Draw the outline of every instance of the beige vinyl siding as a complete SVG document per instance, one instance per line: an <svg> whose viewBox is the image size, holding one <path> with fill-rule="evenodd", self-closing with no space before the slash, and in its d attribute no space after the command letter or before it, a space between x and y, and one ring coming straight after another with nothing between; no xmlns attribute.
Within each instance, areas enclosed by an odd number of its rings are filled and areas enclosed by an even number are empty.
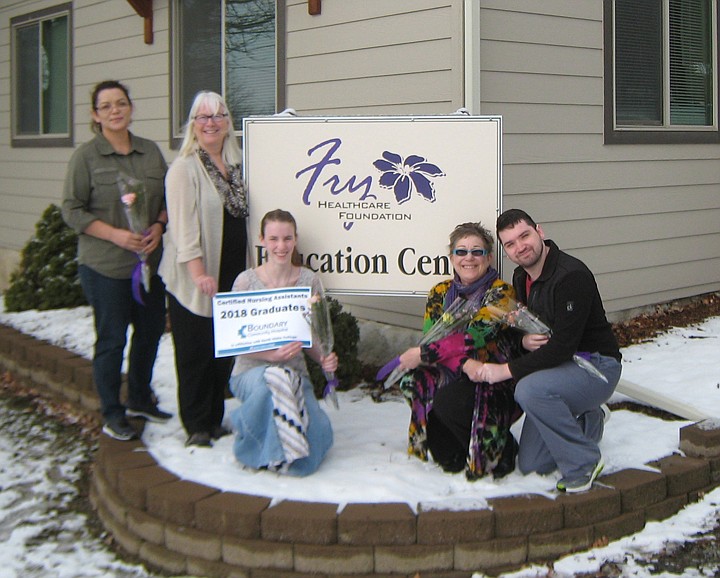
<svg viewBox="0 0 720 578"><path fill-rule="evenodd" d="M613 313L720 289L720 145L604 145L604 90L603 1L595 0L323 0L321 15L309 16L306 0L286 0L283 62L285 102L302 115L404 115L447 114L468 103L478 103L472 114L503 115L503 208L520 207L529 211L562 248L584 260L595 272L608 310ZM73 105L75 146L91 138L88 128L89 91L98 80L114 77L129 84L136 107L132 130L159 143L169 162L176 154L168 149L170 125L170 0L154 0L154 44L143 42L144 23L125 0L73 0ZM18 256L46 205L59 201L66 164L73 148L10 148L10 18L57 5L62 0L18 0L0 6L0 279L8 279L7 263ZM343 297L349 309L361 317L409 327L419 327L423 298ZM475 29L464 27L465 9L474 10ZM513 265L504 260L504 277L509 278Z"/></svg>
<svg viewBox="0 0 720 578"><path fill-rule="evenodd" d="M169 0L153 0L153 43L149 45L144 42L144 21L135 12L126 0L107 1L88 0L75 3L75 29L74 33L75 57L75 95L76 143L87 141L93 136L88 129L89 97L94 85L103 79L118 79L129 87L135 109L131 130L141 136L155 141L161 148L168 161L173 156L169 149L169 94L170 86L169 65Z"/></svg>
<svg viewBox="0 0 720 578"><path fill-rule="evenodd" d="M461 3L429 0L397 1L365 0L344 2L326 1L322 6L322 16L314 17L307 15L307 3L303 1L288 2L286 81L286 103L302 115L447 114L462 106Z"/></svg>
<svg viewBox="0 0 720 578"><path fill-rule="evenodd" d="M89 127L90 91L99 80L116 79L128 84L136 108L132 128L139 135L156 140L169 161L172 155L167 147L169 131L168 117L169 103L169 61L168 0L154 0L154 42L150 46L143 42L144 23L126 0L74 0L73 5L73 28L71 35L73 46L73 124L75 146L92 138ZM10 18L57 6L58 0L16 1L10 6L0 7L0 197L2 204L0 216L0 278L7 279L18 258L18 253L34 233L35 225L49 204L59 204L67 163L74 148L10 148L11 101L10 78Z"/></svg>
<svg viewBox="0 0 720 578"><path fill-rule="evenodd" d="M481 114L502 114L504 134L503 208L519 207L525 209L543 225L546 235L572 254L585 261L595 273L608 312L614 313L720 289L720 145L605 145L603 133L604 91L602 2L592 0L535 2L529 1L481 0ZM510 277L513 266L506 258L503 262L505 277Z"/></svg>
<svg viewBox="0 0 720 578"><path fill-rule="evenodd" d="M718 175L716 169L707 170L714 160L691 159L683 160L671 160L610 161L540 162L531 165L521 164L512 166L512 172L506 169L505 187L513 190L515 194L533 194L549 192L588 190L611 190L621 188L650 187L651 191L647 201L654 200L651 190L671 185L679 186L684 184L695 185L712 184ZM661 207L655 206L653 210L661 210Z"/></svg>
<svg viewBox="0 0 720 578"><path fill-rule="evenodd" d="M0 97L0 116L2 120L0 131L0 248L0 274L6 277L19 259L19 252L34 232L36 223L48 205L59 198L58 182L62 183L68 158L73 149L50 148L34 149L10 147L10 96L9 81L2 79L0 84L3 88ZM2 67L9 71L9 65Z"/></svg>
<svg viewBox="0 0 720 578"><path fill-rule="evenodd" d="M500 114L503 118L503 208L522 207L544 224L545 230L562 248L584 260L595 273L608 311L618 317L622 311L720 289L720 147L716 145L604 145L604 91L602 3L595 0L559 1L479 0L480 14L480 110L471 111L476 114ZM369 303L362 299L356 309L362 316L418 327L418 320L411 324L407 315L418 309L416 300L392 298ZM504 258L503 275L510 279L514 265ZM394 101L399 93L395 86L385 99ZM436 112L421 108L419 114Z"/></svg>

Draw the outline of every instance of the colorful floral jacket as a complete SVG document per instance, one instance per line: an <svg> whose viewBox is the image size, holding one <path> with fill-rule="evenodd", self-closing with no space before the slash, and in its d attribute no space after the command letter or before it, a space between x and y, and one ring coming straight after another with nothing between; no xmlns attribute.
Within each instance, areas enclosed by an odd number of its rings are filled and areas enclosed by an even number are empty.
<svg viewBox="0 0 720 578"><path fill-rule="evenodd" d="M442 365L453 373L459 374L465 361L471 358L489 362L504 363L508 361L511 355L511 339L500 338L502 332L507 332L507 328L493 321L490 312L484 307L479 310L464 333L455 333L439 340L421 347L421 357L424 364ZM428 296L422 332L427 332L442 316L445 308L444 301L452 280L448 279L434 286ZM515 293L513 287L499 278L491 287L504 296L514 298Z"/></svg>

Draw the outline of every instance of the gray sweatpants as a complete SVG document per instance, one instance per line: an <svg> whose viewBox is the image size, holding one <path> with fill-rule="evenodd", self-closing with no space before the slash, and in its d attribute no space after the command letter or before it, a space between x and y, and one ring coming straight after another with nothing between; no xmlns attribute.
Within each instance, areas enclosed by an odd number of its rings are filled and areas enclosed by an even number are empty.
<svg viewBox="0 0 720 578"><path fill-rule="evenodd" d="M583 475L590 471L600 459L601 455L598 445L604 430L603 413L599 406L610 398L620 378L621 364L613 358L593 354L590 360L608 380L607 384L570 360L554 368L538 371L519 380L516 386L515 398L526 414L519 443L518 468L525 474L532 472L546 474L559 469L563 477L570 479Z"/></svg>

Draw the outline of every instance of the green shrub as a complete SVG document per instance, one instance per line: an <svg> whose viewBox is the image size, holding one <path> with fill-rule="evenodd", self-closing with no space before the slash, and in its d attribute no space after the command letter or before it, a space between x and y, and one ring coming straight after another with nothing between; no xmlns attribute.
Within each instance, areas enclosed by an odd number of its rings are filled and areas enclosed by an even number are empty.
<svg viewBox="0 0 720 578"><path fill-rule="evenodd" d="M51 204L45 211L36 226L36 232L23 249L19 268L11 274L9 287L5 294L5 307L7 311L23 311L33 309L43 310L74 307L87 304L78 278L77 249L77 234L63 222L59 206Z"/></svg>
<svg viewBox="0 0 720 578"><path fill-rule="evenodd" d="M335 299L328 297L335 344L334 349L338 357L338 368L336 375L339 381L339 388L344 390L349 389L360 380L361 364L358 358L358 346L360 335L359 327L357 321L353 315L342 310L342 305ZM321 397L326 384L326 380L323 374L321 367L306 355L308 368L316 396Z"/></svg>

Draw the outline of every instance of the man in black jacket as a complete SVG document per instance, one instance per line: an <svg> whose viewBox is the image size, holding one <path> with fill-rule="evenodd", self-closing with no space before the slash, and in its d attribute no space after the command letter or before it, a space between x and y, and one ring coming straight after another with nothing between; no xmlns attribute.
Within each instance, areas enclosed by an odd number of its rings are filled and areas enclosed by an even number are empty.
<svg viewBox="0 0 720 578"><path fill-rule="evenodd" d="M581 261L560 250L554 242L545 238L542 228L524 211L512 209L501 214L497 221L497 235L509 259L519 266L514 270L513 283L519 301L551 328L551 335L527 334L521 338L526 354L505 364L484 364L467 375L474 381L494 383L513 377L517 382L515 396L526 415L520 441L518 464L523 473L536 472L544 475L559 468L562 477L556 485L560 491L581 492L589 489L604 466L598 444L604 431L605 411L601 407L611 396L621 374L621 357L617 341L608 322L593 274ZM605 379L592 374L574 361L575 354L591 362Z"/></svg>

